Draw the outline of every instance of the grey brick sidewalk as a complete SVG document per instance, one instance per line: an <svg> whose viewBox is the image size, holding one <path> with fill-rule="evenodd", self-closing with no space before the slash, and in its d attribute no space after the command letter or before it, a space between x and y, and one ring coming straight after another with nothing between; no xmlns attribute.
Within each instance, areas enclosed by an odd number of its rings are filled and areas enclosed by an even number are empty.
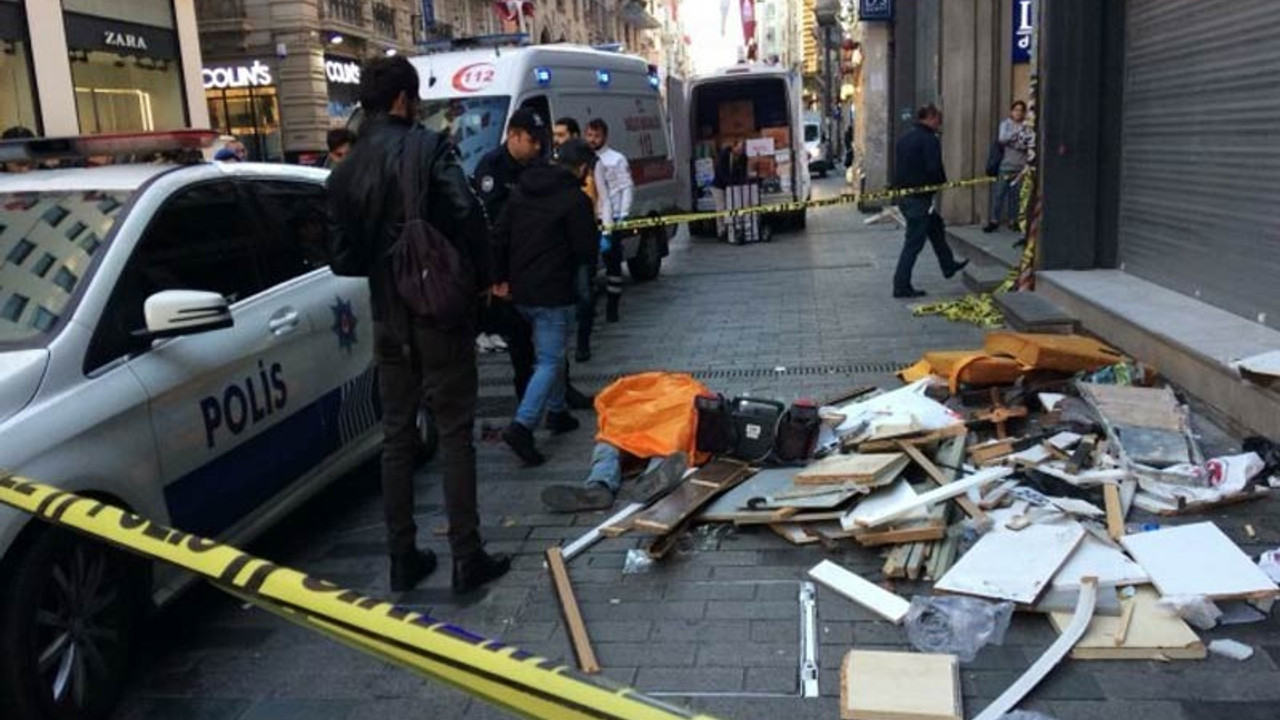
<svg viewBox="0 0 1280 720"><path fill-rule="evenodd" d="M890 371L930 348L962 348L980 344L980 330L934 318L913 318L904 303L890 299L890 277L902 236L894 226L864 226L853 210L835 209L812 214L807 233L781 235L773 244L737 247L681 240L655 283L627 287L621 325L598 325L595 359L572 370L578 384L594 392L616 374L655 369L693 371L717 391L785 399L826 396L864 383L897 384ZM799 615L796 591L806 569L825 557L875 578L882 562L877 553L852 547L835 552L790 546L765 528L689 536L672 558L645 574L621 575L625 553L642 541L628 537L604 541L573 561L570 570L605 676L726 719L837 719L839 663L849 648L908 648L905 633L823 589L818 595L821 699L798 698ZM457 692L357 653L201 587L156 619L118 720L333 720L509 717ZM420 588L398 598L402 603L548 657L572 657L541 557L547 545L576 538L606 515L561 516L543 513L537 495L549 483L579 481L589 465L591 434L586 431L542 442L551 462L535 471L521 470L503 446L480 445L482 516L490 549L516 554L513 572L485 592L461 602L448 591L448 573L440 570ZM1256 646L1258 653L1243 664L1218 658L1184 663L1066 661L1022 706L1061 720L1273 720L1280 716L1280 634L1272 621L1205 633L1206 639L1228 636ZM376 476L366 470L353 474L303 508L251 549L272 560L380 597L388 594ZM1045 618L1018 615L1003 647L988 648L962 670L967 715L973 716L1020 674L1056 637ZM1249 521L1259 535L1241 547L1253 553L1280 543L1280 519L1269 500L1210 516L1239 542ZM482 422L499 426L513 409L505 356L483 358ZM444 555L438 475L429 467L419 478L418 512L424 540ZM959 281L944 281L927 251L917 267L917 285L935 295L961 292ZM1205 426L1206 439L1225 447L1229 440ZM928 588L900 582L897 590L905 596Z"/></svg>

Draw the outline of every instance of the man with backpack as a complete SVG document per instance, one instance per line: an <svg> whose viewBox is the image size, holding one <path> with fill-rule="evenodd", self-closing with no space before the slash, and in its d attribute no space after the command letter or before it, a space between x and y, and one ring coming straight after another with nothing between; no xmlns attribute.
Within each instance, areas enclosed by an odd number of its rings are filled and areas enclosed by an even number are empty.
<svg viewBox="0 0 1280 720"><path fill-rule="evenodd" d="M533 433L546 413L546 426L557 435L577 429L580 423L569 413L565 398L565 370L568 336L577 308L577 277L580 266L596 263L599 237L590 200L580 187L595 163L595 155L582 139L569 139L557 149L552 163L530 166L523 173L493 232L494 271L498 295L510 295L518 312L531 324L536 356L534 372L513 420L503 432L503 439L528 467L538 465L546 461L535 445Z"/></svg>
<svg viewBox="0 0 1280 720"><path fill-rule="evenodd" d="M393 592L409 591L436 568L435 554L417 547L414 502L416 419L425 390L440 434L449 540L453 556L452 590L467 593L507 573L511 558L484 552L479 532L473 431L478 385L474 338L481 291L490 286L491 265L483 216L453 148L443 137L414 123L420 80L414 67L402 56L369 60L361 74L360 101L366 115L359 142L328 178L331 266L335 274L368 277L374 323L373 338L385 437L382 458L382 490L391 561L390 584Z"/></svg>

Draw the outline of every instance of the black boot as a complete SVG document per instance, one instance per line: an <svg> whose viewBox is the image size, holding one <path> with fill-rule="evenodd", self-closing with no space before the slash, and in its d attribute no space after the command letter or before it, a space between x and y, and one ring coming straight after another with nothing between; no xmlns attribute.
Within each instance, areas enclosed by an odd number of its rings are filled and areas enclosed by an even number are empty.
<svg viewBox="0 0 1280 720"><path fill-rule="evenodd" d="M435 570L437 562L435 554L429 550L425 551L415 549L412 553L391 557L390 580L391 592L405 592L413 589L422 580Z"/></svg>
<svg viewBox="0 0 1280 720"><path fill-rule="evenodd" d="M607 294L606 315L606 323L617 323L620 319L619 314L620 294Z"/></svg>
<svg viewBox="0 0 1280 720"><path fill-rule="evenodd" d="M502 433L502 439L513 450L526 466L537 466L545 463L545 458L536 448L532 431L517 422L512 421Z"/></svg>
<svg viewBox="0 0 1280 720"><path fill-rule="evenodd" d="M567 411L562 412L548 412L545 421L545 426L554 434L559 435L574 431L580 427L580 422Z"/></svg>
<svg viewBox="0 0 1280 720"><path fill-rule="evenodd" d="M472 592L487 583L497 579L506 574L511 568L511 557L505 554L499 554L489 555L482 550L469 557L455 560L453 565L452 586L454 593L461 594Z"/></svg>
<svg viewBox="0 0 1280 720"><path fill-rule="evenodd" d="M594 409L594 396L586 394L571 385L567 385L565 396L566 403L569 409L582 411Z"/></svg>
<svg viewBox="0 0 1280 720"><path fill-rule="evenodd" d="M569 513L608 509L614 504L615 494L602 484L592 484L587 486L575 485L555 485L545 488L541 494L542 503L551 511L557 513Z"/></svg>

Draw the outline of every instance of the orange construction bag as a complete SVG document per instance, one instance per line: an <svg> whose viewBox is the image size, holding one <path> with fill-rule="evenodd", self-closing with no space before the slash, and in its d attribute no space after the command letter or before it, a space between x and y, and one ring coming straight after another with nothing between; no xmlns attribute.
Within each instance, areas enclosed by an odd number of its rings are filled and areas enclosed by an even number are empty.
<svg viewBox="0 0 1280 720"><path fill-rule="evenodd" d="M594 404L598 417L597 441L608 443L632 455L643 458L663 457L682 451L697 464L706 460L696 457L696 417L694 398L710 391L688 374L650 372L626 376L616 381L597 394Z"/></svg>

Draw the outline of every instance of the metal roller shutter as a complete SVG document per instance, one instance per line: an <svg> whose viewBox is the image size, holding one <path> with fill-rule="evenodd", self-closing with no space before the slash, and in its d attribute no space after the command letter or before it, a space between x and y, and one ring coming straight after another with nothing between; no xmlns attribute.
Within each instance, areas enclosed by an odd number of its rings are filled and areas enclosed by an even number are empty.
<svg viewBox="0 0 1280 720"><path fill-rule="evenodd" d="M1275 0L1127 0L1119 252L1125 271L1272 327L1280 326L1280 115L1280 14Z"/></svg>

